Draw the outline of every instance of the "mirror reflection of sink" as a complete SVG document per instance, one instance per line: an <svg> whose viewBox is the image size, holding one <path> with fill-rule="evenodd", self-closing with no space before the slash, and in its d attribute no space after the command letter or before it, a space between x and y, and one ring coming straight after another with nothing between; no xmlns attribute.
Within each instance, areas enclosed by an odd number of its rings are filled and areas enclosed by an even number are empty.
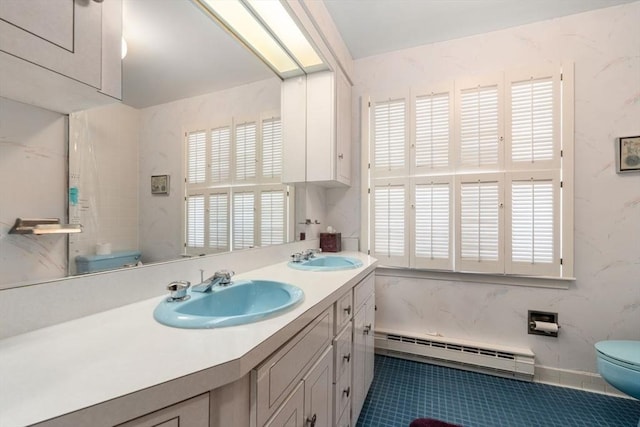
<svg viewBox="0 0 640 427"><path fill-rule="evenodd" d="M363 264L359 259L343 256L317 256L307 260L303 260L299 262L289 262L288 265L292 268L300 270L315 271L334 271L350 269L361 267Z"/></svg>
<svg viewBox="0 0 640 427"><path fill-rule="evenodd" d="M260 280L239 280L226 287L214 287L211 292L189 292L190 298L184 301L171 301L163 300L154 311L154 317L158 322L173 327L194 329L203 328L213 328L245 324L271 317L281 313L303 301L304 297L304 291L296 286L276 281Z"/></svg>

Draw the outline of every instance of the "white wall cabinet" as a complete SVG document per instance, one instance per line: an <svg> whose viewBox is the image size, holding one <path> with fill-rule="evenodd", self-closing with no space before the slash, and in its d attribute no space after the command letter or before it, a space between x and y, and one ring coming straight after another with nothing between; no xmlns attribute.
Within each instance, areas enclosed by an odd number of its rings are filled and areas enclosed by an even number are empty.
<svg viewBox="0 0 640 427"><path fill-rule="evenodd" d="M133 420L119 425L117 427L209 427L209 394L206 393L195 397Z"/></svg>
<svg viewBox="0 0 640 427"><path fill-rule="evenodd" d="M329 187L342 186L350 186L351 179L351 86L346 77L339 70L335 72L327 71L309 74L305 79L300 77L283 81L281 106L283 126L283 182L293 183L298 182L310 182ZM306 164L304 174L301 169L302 163Z"/></svg>
<svg viewBox="0 0 640 427"><path fill-rule="evenodd" d="M352 396L352 424L355 425L362 409L368 391L372 383L374 372L374 344L375 310L374 275L372 274L362 281L354 290L354 298L355 312L353 322L353 364L352 369L353 373Z"/></svg>
<svg viewBox="0 0 640 427"><path fill-rule="evenodd" d="M111 0L107 2L62 0L2 0L0 6L0 79L13 83L0 86L0 95L12 99L65 113L115 101L121 98L121 62L122 0Z"/></svg>

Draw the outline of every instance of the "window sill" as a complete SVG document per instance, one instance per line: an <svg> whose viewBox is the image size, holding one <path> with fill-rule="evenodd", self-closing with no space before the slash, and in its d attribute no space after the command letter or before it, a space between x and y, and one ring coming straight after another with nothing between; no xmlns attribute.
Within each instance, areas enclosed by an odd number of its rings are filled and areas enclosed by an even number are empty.
<svg viewBox="0 0 640 427"><path fill-rule="evenodd" d="M457 282L467 282L504 285L542 288L561 289L567 290L576 279L572 278L544 277L538 277L515 275L504 275L464 272L457 272L434 270L415 269L400 267L378 266L376 270L376 275L390 277L401 277L415 279L422 279L437 280Z"/></svg>

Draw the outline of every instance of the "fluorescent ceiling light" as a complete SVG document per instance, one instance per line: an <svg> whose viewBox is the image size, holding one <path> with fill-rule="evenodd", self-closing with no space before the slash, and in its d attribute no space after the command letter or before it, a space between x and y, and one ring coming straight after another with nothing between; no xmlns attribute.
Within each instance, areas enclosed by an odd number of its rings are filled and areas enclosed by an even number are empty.
<svg viewBox="0 0 640 427"><path fill-rule="evenodd" d="M280 1L250 0L246 0L250 6L260 17L280 41L294 56L297 61L304 69L322 64L322 60L288 13Z"/></svg>
<svg viewBox="0 0 640 427"><path fill-rule="evenodd" d="M279 0L195 0L207 10L235 36L259 56L277 73L284 78L302 74L303 70L316 70L323 67L322 60L288 13Z"/></svg>

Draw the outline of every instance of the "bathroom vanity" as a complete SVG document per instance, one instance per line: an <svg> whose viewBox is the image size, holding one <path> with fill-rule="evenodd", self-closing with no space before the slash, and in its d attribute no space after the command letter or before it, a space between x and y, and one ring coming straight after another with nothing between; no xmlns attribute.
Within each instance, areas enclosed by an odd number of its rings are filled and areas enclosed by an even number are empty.
<svg viewBox="0 0 640 427"><path fill-rule="evenodd" d="M374 259L361 253L348 253L364 263L360 268L326 272L294 270L284 262L237 275L235 280L252 279L277 280L299 286L306 294L302 303L278 316L249 324L215 329L180 329L161 325L153 319L153 310L166 295L16 336L0 341L0 374L3 384L0 394L0 424L7 427L30 425L53 426L224 426L354 426L372 378L373 362Z"/></svg>

